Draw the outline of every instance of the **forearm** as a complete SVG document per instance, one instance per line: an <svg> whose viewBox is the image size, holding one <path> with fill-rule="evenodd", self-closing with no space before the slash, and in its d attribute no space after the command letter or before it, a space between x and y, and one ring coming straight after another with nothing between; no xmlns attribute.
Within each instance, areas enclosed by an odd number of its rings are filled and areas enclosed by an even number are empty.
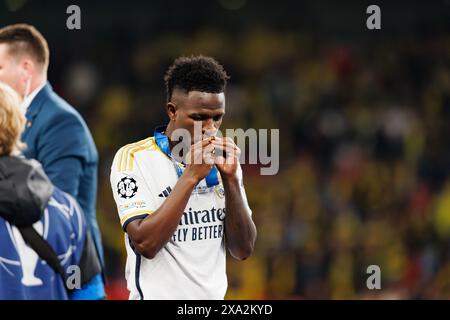
<svg viewBox="0 0 450 320"><path fill-rule="evenodd" d="M257 232L250 213L250 209L242 194L240 183L237 177L235 178L227 179L223 179L223 181L225 192L226 216L225 221L226 241L229 252L235 259L242 260L247 258L252 254Z"/></svg>
<svg viewBox="0 0 450 320"><path fill-rule="evenodd" d="M155 212L143 219L137 220L130 223L127 228L127 232L136 248L143 255L148 258L153 258L170 239L177 227L190 197L197 180L188 174L183 174L176 184L168 197L164 202Z"/></svg>

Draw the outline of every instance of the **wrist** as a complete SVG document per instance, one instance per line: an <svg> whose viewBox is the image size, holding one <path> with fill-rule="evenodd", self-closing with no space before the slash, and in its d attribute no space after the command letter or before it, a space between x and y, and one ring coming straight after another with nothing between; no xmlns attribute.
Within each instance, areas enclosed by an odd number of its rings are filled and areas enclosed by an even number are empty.
<svg viewBox="0 0 450 320"><path fill-rule="evenodd" d="M222 182L225 184L239 184L239 178L237 174L238 173L227 174L223 174L222 172L221 176L222 178Z"/></svg>
<svg viewBox="0 0 450 320"><path fill-rule="evenodd" d="M199 182L198 176L197 178L193 173L192 173L186 170L184 171L181 177L181 178L186 181L190 184L194 186Z"/></svg>
<svg viewBox="0 0 450 320"><path fill-rule="evenodd" d="M182 178L188 182L188 183L193 185L194 186L201 180L198 176L191 172L190 170L186 169L183 173L181 177Z"/></svg>

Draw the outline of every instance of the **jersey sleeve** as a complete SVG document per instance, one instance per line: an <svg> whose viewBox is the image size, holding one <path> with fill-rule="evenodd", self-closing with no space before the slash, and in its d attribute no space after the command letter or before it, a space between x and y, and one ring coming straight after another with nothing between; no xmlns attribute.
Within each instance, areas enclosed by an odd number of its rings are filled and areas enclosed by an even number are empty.
<svg viewBox="0 0 450 320"><path fill-rule="evenodd" d="M112 165L110 179L112 191L123 230L126 232L127 225L134 220L144 218L152 213L157 209L151 193L141 172L137 164L130 168L125 168L121 167L121 158L124 157L124 147L117 152Z"/></svg>

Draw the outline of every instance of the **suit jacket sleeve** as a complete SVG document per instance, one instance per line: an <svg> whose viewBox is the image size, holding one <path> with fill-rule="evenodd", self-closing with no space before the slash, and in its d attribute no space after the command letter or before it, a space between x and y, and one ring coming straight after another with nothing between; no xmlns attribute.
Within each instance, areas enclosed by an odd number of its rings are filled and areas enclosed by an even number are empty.
<svg viewBox="0 0 450 320"><path fill-rule="evenodd" d="M38 158L41 161L45 171L53 183L59 188L77 198L84 163L88 156L87 143L82 124L75 114L66 113L57 115L51 118L46 124L46 126L42 132L42 136L38 141L37 150Z"/></svg>

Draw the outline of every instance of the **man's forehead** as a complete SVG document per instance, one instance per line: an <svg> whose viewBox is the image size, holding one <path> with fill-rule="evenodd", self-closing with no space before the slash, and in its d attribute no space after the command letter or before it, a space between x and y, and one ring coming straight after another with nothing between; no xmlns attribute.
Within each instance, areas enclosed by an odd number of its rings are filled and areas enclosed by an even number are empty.
<svg viewBox="0 0 450 320"><path fill-rule="evenodd" d="M224 108L225 104L225 96L223 92L219 93L211 93L199 91L191 91L187 93L178 90L174 91L173 98L174 102L177 103L177 101L182 103L182 105L191 108L195 108L199 107L209 109L217 109Z"/></svg>
<svg viewBox="0 0 450 320"><path fill-rule="evenodd" d="M8 50L9 50L8 44L4 43L0 43L0 54L3 58L4 57L8 54Z"/></svg>
<svg viewBox="0 0 450 320"><path fill-rule="evenodd" d="M11 51L11 46L7 43L0 43L0 59L2 59L2 61L8 60L12 60L14 58L19 58L19 56L15 57L15 56L11 54L10 49Z"/></svg>

